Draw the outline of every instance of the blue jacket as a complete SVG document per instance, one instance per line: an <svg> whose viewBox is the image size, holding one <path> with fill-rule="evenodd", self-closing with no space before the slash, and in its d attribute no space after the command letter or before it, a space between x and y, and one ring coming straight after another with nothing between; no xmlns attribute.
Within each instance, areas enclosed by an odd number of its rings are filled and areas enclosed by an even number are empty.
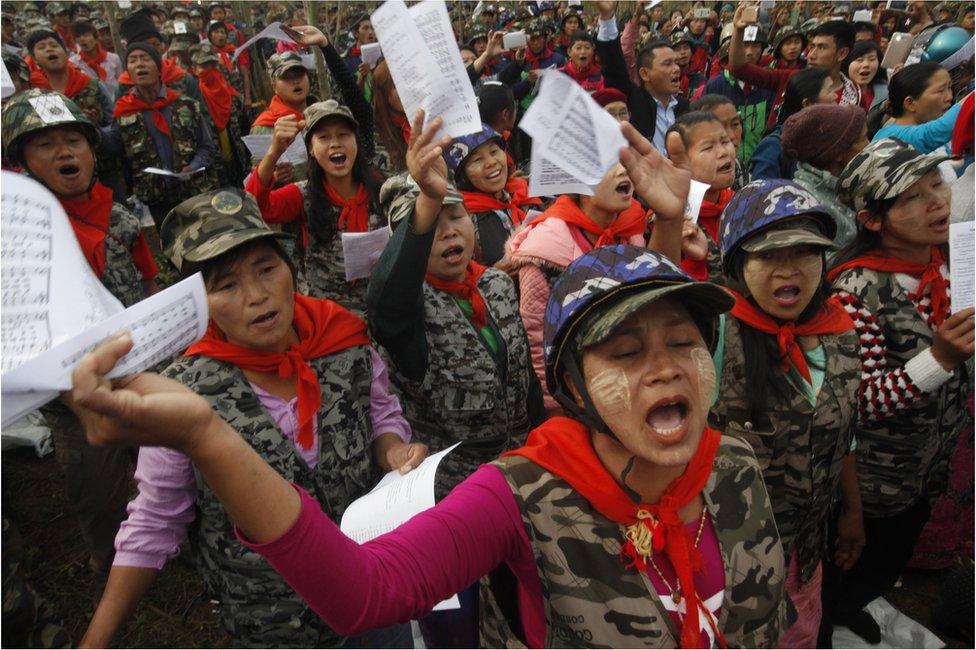
<svg viewBox="0 0 976 650"><path fill-rule="evenodd" d="M791 159L785 159L782 150L781 138L783 125L779 124L766 136L762 138L752 154L750 166L751 180L768 180L784 178L791 181L796 170L796 161Z"/></svg>
<svg viewBox="0 0 976 650"><path fill-rule="evenodd" d="M712 78L706 83L702 94L717 94L729 98L735 105L742 121L743 129L742 142L739 153L739 159L748 164L766 126L769 110L773 106L776 95L776 90L755 87L745 84L749 90L748 94L744 92L738 81L726 70L722 74Z"/></svg>

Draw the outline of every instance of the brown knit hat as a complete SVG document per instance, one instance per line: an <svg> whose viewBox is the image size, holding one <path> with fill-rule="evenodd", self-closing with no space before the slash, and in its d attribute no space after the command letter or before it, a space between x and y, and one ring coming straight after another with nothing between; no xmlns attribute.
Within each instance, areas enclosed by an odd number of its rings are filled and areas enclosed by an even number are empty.
<svg viewBox="0 0 976 650"><path fill-rule="evenodd" d="M866 114L860 107L852 105L816 104L807 107L791 116L785 121L781 137L782 149L785 154L805 163L821 168L835 160L855 143L861 135L866 123Z"/></svg>

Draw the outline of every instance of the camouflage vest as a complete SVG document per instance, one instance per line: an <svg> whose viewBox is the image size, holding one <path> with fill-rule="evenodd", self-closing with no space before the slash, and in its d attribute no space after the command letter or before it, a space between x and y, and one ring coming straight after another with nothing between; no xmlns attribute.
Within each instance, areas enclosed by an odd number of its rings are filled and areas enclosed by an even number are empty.
<svg viewBox="0 0 976 650"><path fill-rule="evenodd" d="M957 436L968 419L963 408L971 379L966 365L961 365L953 372L953 377L936 391L918 395L902 410L880 421L860 423L857 430L857 471L865 516L889 517L904 510L923 496L935 496L947 478L947 462ZM885 337L888 369L898 368L933 344L933 331L893 274L858 268L843 272L833 283L835 289L851 293L874 315Z"/></svg>
<svg viewBox="0 0 976 650"><path fill-rule="evenodd" d="M338 522L346 506L372 488L380 474L372 462L371 446L370 393L372 368L370 351L365 347L354 347L310 362L322 386L323 407L318 414L319 453L317 466L311 470L263 407L242 371L230 364L204 357L183 357L168 368L166 374L194 390L210 402L218 414L247 441L276 472L311 493L332 520ZM220 601L220 620L236 645L256 647L334 647L343 640L331 631L260 555L246 548L236 539L230 519L214 493L198 474L197 516L190 534L198 567L210 595Z"/></svg>
<svg viewBox="0 0 976 650"><path fill-rule="evenodd" d="M851 331L841 335L825 335L820 337L825 353L826 365L824 381L814 408L799 391L792 389L788 400L771 398L767 409L768 419L758 422L751 421L747 398L748 387L739 321L727 316L725 328L725 347L719 396L710 416L711 424L726 434L748 442L756 454L771 501L784 548L788 557L796 548L802 581L808 581L826 552L826 529L829 512L837 493L842 462L850 447L851 436L857 421L857 391L860 381L861 366L856 332Z"/></svg>
<svg viewBox="0 0 976 650"><path fill-rule="evenodd" d="M435 492L439 500L480 465L496 459L502 452L523 445L529 426L527 403L531 367L527 337L519 315L518 302L513 282L505 273L489 267L480 278L478 287L486 303L489 316L499 335L499 352L505 355L502 367L497 364L483 339L452 297L423 284L428 367L422 382L411 381L392 366L391 377L400 394L404 414L412 429L415 440L426 443L432 454L459 441L466 443L444 458L438 468Z"/></svg>
<svg viewBox="0 0 976 650"><path fill-rule="evenodd" d="M542 589L547 622L546 647L636 647L679 648L679 633L646 574L626 567L619 554L626 528L604 517L562 479L523 457L511 456L493 462L506 477L522 515L525 530L532 545ZM725 572L723 601L718 625L730 647L773 647L796 616L785 590L786 568L784 554L757 461L746 443L723 436L703 495L717 535ZM510 647L517 644L506 621L482 617L482 630L487 647Z"/></svg>
<svg viewBox="0 0 976 650"><path fill-rule="evenodd" d="M84 111L95 109L102 119L106 119L110 117L103 115L103 109L100 97L100 88L97 79L90 79L86 86L73 97L71 99Z"/></svg>
<svg viewBox="0 0 976 650"><path fill-rule="evenodd" d="M108 235L105 239L105 268L100 279L103 285L126 307L133 305L146 297L142 282L142 274L135 265L130 251L141 233L139 220L119 203L114 203L111 212Z"/></svg>
<svg viewBox="0 0 976 650"><path fill-rule="evenodd" d="M141 172L146 167L167 168L162 161L145 124L143 112L117 118L120 127L121 137L133 180L132 184L136 197L146 203L165 202L176 203L216 187L216 176L212 168L193 175L189 180L167 185L165 177ZM198 149L197 136L197 125L201 115L199 103L182 95L169 105L171 113L170 127L172 135L173 165L174 171L180 171L192 160ZM176 185L176 196L170 185Z"/></svg>
<svg viewBox="0 0 976 650"><path fill-rule="evenodd" d="M308 245L300 260L299 291L313 297L333 300L365 319L368 278L349 282L345 279L345 264L340 230L336 229L330 241L324 242L317 237L314 231L306 226L308 233ZM388 222L375 202L371 200L369 210L368 227L371 231L387 226ZM296 183L303 197L306 222L311 219L311 196L307 189L308 180ZM339 211L329 204L329 219L337 220Z"/></svg>

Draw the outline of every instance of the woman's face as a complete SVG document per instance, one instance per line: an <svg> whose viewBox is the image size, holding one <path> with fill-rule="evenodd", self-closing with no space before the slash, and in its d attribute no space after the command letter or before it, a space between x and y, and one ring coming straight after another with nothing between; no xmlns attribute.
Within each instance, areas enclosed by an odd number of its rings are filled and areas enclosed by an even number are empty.
<svg viewBox="0 0 976 650"><path fill-rule="evenodd" d="M848 76L857 84L863 86L869 85L874 79L879 67L880 63L876 52L872 50L851 62L848 69Z"/></svg>
<svg viewBox="0 0 976 650"><path fill-rule="evenodd" d="M472 258L474 250L475 236L474 223L461 203L443 207L439 214L434 235L434 241L428 259L427 272L443 280L458 281L463 280L468 263Z"/></svg>
<svg viewBox="0 0 976 650"><path fill-rule="evenodd" d="M633 195L633 185L623 166L618 163L605 175L600 183L596 188L592 197L580 197L589 201L595 206L612 214L617 214L629 208Z"/></svg>
<svg viewBox="0 0 976 650"><path fill-rule="evenodd" d="M831 104L836 103L836 94L833 88L833 81L828 75L823 81L815 103L820 104ZM808 101L805 105L809 105Z"/></svg>
<svg viewBox="0 0 976 650"><path fill-rule="evenodd" d="M747 253L743 270L743 279L750 293L760 308L771 317L783 321L795 321L808 305L822 281L823 269L822 249L816 246L799 245L773 250Z"/></svg>
<svg viewBox="0 0 976 650"><path fill-rule="evenodd" d="M663 298L634 313L619 325L609 339L584 351L582 358L582 373L587 390L599 415L623 446L639 459L659 467L679 467L687 463L696 451L706 419L715 380L714 366L700 331L687 310L675 299Z"/></svg>
<svg viewBox="0 0 976 650"><path fill-rule="evenodd" d="M469 66L469 65L475 61L477 57L472 49L463 46L460 50L462 61L465 67Z"/></svg>
<svg viewBox="0 0 976 650"><path fill-rule="evenodd" d="M258 243L231 267L220 270L206 282L210 317L225 335L230 343L265 352L283 352L291 343L294 311L294 285L291 270L270 244Z"/></svg>
<svg viewBox="0 0 976 650"><path fill-rule="evenodd" d="M318 125L310 138L311 153L328 178L342 178L352 173L353 165L358 153L358 145L353 127L344 118L328 118Z"/></svg>
<svg viewBox="0 0 976 650"><path fill-rule="evenodd" d="M295 105L300 105L306 101L310 88L310 79L308 74L304 68L295 67L286 71L279 77L274 80L274 93L286 102Z"/></svg>
<svg viewBox="0 0 976 650"><path fill-rule="evenodd" d="M504 189L508 179L507 159L504 151L494 139L480 145L464 160L463 167L464 173L475 188L484 193L493 194Z"/></svg>
<svg viewBox="0 0 976 650"><path fill-rule="evenodd" d="M780 55L785 61L792 62L798 59L802 51L803 45L803 39L799 36L790 36L783 41L780 48Z"/></svg>
<svg viewBox="0 0 976 650"><path fill-rule="evenodd" d="M93 150L87 139L79 130L70 128L50 128L28 138L23 147L23 154L28 170L54 193L60 197L69 198L79 196L85 193L91 185L95 162Z"/></svg>
<svg viewBox="0 0 976 650"><path fill-rule="evenodd" d="M945 244L948 240L949 226L949 204L951 197L951 189L944 181L938 169L933 169L900 194L882 221L872 220L865 223L868 228L880 232L883 242L887 245L910 247Z"/></svg>
<svg viewBox="0 0 976 650"><path fill-rule="evenodd" d="M921 124L939 118L952 104L952 97L951 78L949 72L943 69L939 69L931 76L923 93L917 98L906 98L905 106L914 116L917 123Z"/></svg>
<svg viewBox="0 0 976 650"><path fill-rule="evenodd" d="M571 16L564 22L563 33L568 36L572 34L580 29L580 22L578 16Z"/></svg>
<svg viewBox="0 0 976 650"><path fill-rule="evenodd" d="M687 153L692 178L703 179L713 178L711 189L722 189L730 187L734 181L736 148L722 123L718 121L709 121L693 125L686 133Z"/></svg>

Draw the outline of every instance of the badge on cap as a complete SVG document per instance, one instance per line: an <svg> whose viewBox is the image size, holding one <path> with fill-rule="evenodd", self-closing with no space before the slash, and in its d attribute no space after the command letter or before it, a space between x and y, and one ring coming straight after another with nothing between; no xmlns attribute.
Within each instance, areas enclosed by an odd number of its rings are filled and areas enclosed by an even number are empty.
<svg viewBox="0 0 976 650"><path fill-rule="evenodd" d="M182 22L175 22L173 26L174 28L174 33L183 35L187 34L187 25Z"/></svg>
<svg viewBox="0 0 976 650"><path fill-rule="evenodd" d="M51 93L36 97L30 98L29 101L42 121L46 124L59 123L73 120L73 116L64 102L61 96L57 94Z"/></svg>
<svg viewBox="0 0 976 650"><path fill-rule="evenodd" d="M755 41L758 34L758 25L751 25L747 26L744 32L744 41Z"/></svg>
<svg viewBox="0 0 976 650"><path fill-rule="evenodd" d="M243 201L239 195L228 191L222 191L214 195L211 201L211 205L215 211L225 215L233 215L239 212L243 206Z"/></svg>

